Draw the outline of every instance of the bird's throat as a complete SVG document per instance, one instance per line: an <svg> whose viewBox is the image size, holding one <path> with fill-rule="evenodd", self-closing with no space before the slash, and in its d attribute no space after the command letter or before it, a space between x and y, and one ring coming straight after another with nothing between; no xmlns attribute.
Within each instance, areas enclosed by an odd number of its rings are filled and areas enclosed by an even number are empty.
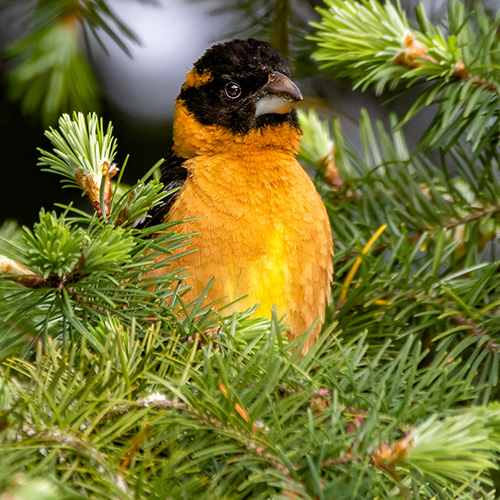
<svg viewBox="0 0 500 500"><path fill-rule="evenodd" d="M237 134L218 125L209 126L200 124L193 115L185 106L182 100L176 102L173 137L174 143L174 151L177 156L187 159L202 155L226 154L231 153L238 156L245 156L250 152L258 150L283 150L295 154L299 151L301 130L289 123L283 123L250 131L244 134Z"/></svg>

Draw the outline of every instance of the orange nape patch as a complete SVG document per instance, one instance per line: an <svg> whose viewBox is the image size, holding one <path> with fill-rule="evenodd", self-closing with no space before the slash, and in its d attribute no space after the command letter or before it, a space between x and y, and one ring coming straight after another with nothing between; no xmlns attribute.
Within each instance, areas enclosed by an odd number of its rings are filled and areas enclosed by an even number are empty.
<svg viewBox="0 0 500 500"><path fill-rule="evenodd" d="M185 88L198 88L205 84L210 82L212 79L211 73L207 70L200 74L200 73L193 68L186 76L185 82L183 86Z"/></svg>

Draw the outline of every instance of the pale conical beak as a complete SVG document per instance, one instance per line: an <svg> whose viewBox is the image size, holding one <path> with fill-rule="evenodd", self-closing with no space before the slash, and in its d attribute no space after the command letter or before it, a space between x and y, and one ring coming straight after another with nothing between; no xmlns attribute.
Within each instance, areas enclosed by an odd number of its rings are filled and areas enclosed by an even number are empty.
<svg viewBox="0 0 500 500"><path fill-rule="evenodd" d="M256 102L256 107L255 116L260 116L266 114L287 114L299 101L303 99L300 91L290 78L279 72L274 72L269 76L269 80L262 89L266 94Z"/></svg>

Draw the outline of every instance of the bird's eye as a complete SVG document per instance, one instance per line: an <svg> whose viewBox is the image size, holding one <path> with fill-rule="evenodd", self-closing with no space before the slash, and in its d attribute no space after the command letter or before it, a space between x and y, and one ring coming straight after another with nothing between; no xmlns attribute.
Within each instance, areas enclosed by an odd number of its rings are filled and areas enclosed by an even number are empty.
<svg viewBox="0 0 500 500"><path fill-rule="evenodd" d="M230 82L226 84L225 88L225 92L228 97L232 99L236 99L237 98L241 95L241 88L238 84L233 82Z"/></svg>

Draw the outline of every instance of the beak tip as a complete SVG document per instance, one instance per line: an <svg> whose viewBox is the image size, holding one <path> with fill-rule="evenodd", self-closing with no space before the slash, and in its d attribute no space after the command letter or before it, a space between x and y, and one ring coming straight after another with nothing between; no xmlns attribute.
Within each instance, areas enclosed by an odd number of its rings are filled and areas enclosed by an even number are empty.
<svg viewBox="0 0 500 500"><path fill-rule="evenodd" d="M298 88L290 78L279 72L275 72L269 75L269 79L262 89L266 94L257 101L256 110L256 116L275 113L278 114L287 114L299 101L303 100L303 96Z"/></svg>
<svg viewBox="0 0 500 500"><path fill-rule="evenodd" d="M295 83L287 76L279 72L275 72L270 75L267 83L262 89L271 94L281 96L285 96L293 100L298 101L303 99L302 95L299 89Z"/></svg>

